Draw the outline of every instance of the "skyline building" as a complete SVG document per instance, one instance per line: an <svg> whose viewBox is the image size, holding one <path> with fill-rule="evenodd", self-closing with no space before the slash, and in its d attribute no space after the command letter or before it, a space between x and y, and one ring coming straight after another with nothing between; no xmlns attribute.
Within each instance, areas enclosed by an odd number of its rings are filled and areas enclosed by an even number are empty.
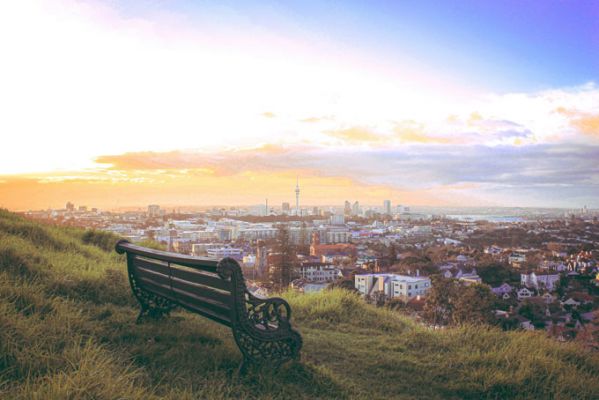
<svg viewBox="0 0 599 400"><path fill-rule="evenodd" d="M295 190L296 198L296 215L299 216L300 214L299 202L300 190L299 183L299 179L297 176L296 181L296 186Z"/></svg>

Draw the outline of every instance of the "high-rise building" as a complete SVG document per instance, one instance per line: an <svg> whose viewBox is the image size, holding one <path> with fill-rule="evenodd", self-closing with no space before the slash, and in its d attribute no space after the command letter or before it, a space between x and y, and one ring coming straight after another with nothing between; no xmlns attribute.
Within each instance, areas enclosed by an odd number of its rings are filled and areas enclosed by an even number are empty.
<svg viewBox="0 0 599 400"><path fill-rule="evenodd" d="M282 212L286 214L289 214L290 210L290 204L287 202L283 202L282 205Z"/></svg>
<svg viewBox="0 0 599 400"><path fill-rule="evenodd" d="M75 210L75 205L73 203L69 202L67 202L66 205L66 210L71 212Z"/></svg>
<svg viewBox="0 0 599 400"><path fill-rule="evenodd" d="M148 210L147 212L149 217L156 217L160 215L160 206L158 205L150 205L148 206Z"/></svg>
<svg viewBox="0 0 599 400"><path fill-rule="evenodd" d="M352 207L352 214L357 216L358 215L360 214L360 206L358 201L355 201Z"/></svg>
<svg viewBox="0 0 599 400"><path fill-rule="evenodd" d="M300 216L299 199L300 193L299 182L299 178L296 178L296 187L295 191L296 197L296 215Z"/></svg>
<svg viewBox="0 0 599 400"><path fill-rule="evenodd" d="M344 215L332 215L330 218L330 223L333 225L341 225L345 224L345 219Z"/></svg>
<svg viewBox="0 0 599 400"><path fill-rule="evenodd" d="M391 201L389 200L384 200L384 204L383 202L384 208L384 213L388 215L391 215Z"/></svg>
<svg viewBox="0 0 599 400"><path fill-rule="evenodd" d="M347 215L351 214L351 204L350 202L346 200L344 204L344 214Z"/></svg>

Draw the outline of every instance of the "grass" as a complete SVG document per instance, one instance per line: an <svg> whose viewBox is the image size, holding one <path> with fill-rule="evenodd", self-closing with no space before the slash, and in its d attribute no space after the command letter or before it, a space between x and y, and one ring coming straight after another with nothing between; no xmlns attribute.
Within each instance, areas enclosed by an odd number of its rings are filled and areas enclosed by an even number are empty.
<svg viewBox="0 0 599 400"><path fill-rule="evenodd" d="M599 357L572 343L558 343L538 333L502 332L495 329L469 326L439 331L431 331L396 313L367 305L359 297L341 290L304 295L289 292L284 294L293 309L293 323L305 339L301 363L287 365L277 370L255 371L240 379L234 374L241 358L228 329L188 312L176 312L167 320L136 325L137 306L128 286L125 274L125 259L110 249L117 238L104 233L40 225L0 209L0 397L15 399L259 399L369 398L428 399L443 398L490 399L518 398L592 399L599 393Z"/></svg>

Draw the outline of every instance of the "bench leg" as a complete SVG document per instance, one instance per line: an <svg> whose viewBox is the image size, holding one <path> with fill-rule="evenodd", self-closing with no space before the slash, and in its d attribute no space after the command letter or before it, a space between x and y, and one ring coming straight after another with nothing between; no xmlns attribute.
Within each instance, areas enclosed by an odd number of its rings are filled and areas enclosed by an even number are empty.
<svg viewBox="0 0 599 400"><path fill-rule="evenodd" d="M136 324L140 324L149 319L152 320L159 320L169 315L170 310L166 309L157 308L142 304L140 311L136 320Z"/></svg>
<svg viewBox="0 0 599 400"><path fill-rule="evenodd" d="M147 315L147 308L142 305L142 306L139 313L137 318L136 319L136 324L140 324L144 322L144 320Z"/></svg>
<svg viewBox="0 0 599 400"><path fill-rule="evenodd" d="M250 364L248 360L244 357L243 358L238 368L237 373L238 376L244 376L247 374Z"/></svg>

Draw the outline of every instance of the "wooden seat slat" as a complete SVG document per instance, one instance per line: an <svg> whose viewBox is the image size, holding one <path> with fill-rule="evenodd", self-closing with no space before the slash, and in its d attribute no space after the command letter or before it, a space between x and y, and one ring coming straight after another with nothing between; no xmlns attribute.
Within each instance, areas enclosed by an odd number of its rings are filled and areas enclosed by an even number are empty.
<svg viewBox="0 0 599 400"><path fill-rule="evenodd" d="M172 291L168 285L161 284L154 281L144 276L140 276L139 279L145 289L155 293L168 299L173 301L177 301L177 300Z"/></svg>
<svg viewBox="0 0 599 400"><path fill-rule="evenodd" d="M147 280L155 282L158 284L166 285L170 289L170 279L167 275L141 267L137 267L135 272L141 279L142 277Z"/></svg>
<svg viewBox="0 0 599 400"><path fill-rule="evenodd" d="M172 264L170 272L173 278L179 278L179 279L214 287L223 290L230 292L231 290L231 283L222 279L218 275L214 274L207 273L200 271L196 271L185 269L180 267L176 264Z"/></svg>
<svg viewBox="0 0 599 400"><path fill-rule="evenodd" d="M197 308L204 309L208 309L212 312L216 314L220 315L226 318L226 319L230 319L231 307L225 304L214 301L209 299L205 299L200 296L174 289L173 291L178 301L179 302L183 302Z"/></svg>
<svg viewBox="0 0 599 400"><path fill-rule="evenodd" d="M169 275L169 268L168 263L156 262L151 262L144 259L138 258L140 257L135 257L134 264L137 267L142 267L148 270L151 270L159 272L165 275Z"/></svg>
<svg viewBox="0 0 599 400"><path fill-rule="evenodd" d="M212 300L228 305L232 304L232 294L213 288L209 286L202 285L191 282L185 281L178 278L173 277L171 280L171 285L174 291L176 289L178 293L181 292L191 293L200 297L210 300Z"/></svg>
<svg viewBox="0 0 599 400"><path fill-rule="evenodd" d="M230 316L221 314L208 309L182 300L178 302L181 306L188 310L199 314L203 316L225 325L230 327L231 325Z"/></svg>

